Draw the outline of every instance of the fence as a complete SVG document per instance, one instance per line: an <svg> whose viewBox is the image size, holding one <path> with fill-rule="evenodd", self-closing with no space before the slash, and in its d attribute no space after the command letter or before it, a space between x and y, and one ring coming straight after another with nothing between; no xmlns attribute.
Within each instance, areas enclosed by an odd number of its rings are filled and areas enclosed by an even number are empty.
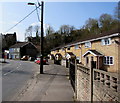
<svg viewBox="0 0 120 103"><path fill-rule="evenodd" d="M71 60L68 62L69 72L69 78L74 91L75 91L75 61Z"/></svg>
<svg viewBox="0 0 120 103"><path fill-rule="evenodd" d="M90 69L81 65L77 65L77 74L76 72L77 78L77 84L76 89L77 89L76 91L77 97L76 97L78 101L91 101L91 94L92 94L93 100L94 101L119 101L119 96L118 92L119 93L118 89L119 85L118 78L118 74L116 73L110 73L102 70L94 69L93 70L93 83L91 83L90 76L91 76ZM90 90L93 89L93 91ZM94 92L92 93L90 92Z"/></svg>
<svg viewBox="0 0 120 103"><path fill-rule="evenodd" d="M100 70L94 69L94 81L99 82L103 85L104 85L112 90L117 92L118 90L118 74L116 73L111 73Z"/></svg>

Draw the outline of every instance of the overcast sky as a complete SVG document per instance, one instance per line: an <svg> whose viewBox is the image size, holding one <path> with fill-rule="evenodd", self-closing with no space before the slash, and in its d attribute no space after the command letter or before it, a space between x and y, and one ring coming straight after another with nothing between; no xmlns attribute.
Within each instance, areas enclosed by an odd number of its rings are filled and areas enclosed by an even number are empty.
<svg viewBox="0 0 120 103"><path fill-rule="evenodd" d="M72 25L76 27L78 29L85 24L85 21L89 19L87 18L93 18L97 19L99 18L101 14L106 13L113 15L115 10L116 5L117 7L117 2L45 2L44 9L44 24L49 25L51 25L55 31L57 31L61 25L67 24L68 25ZM2 2L2 9L0 9L0 14L2 15L2 19L0 19L0 25L3 27L0 27L0 32L5 33L6 31L17 23L33 10L35 9L35 6L29 6L28 7L27 2ZM23 41L25 36L24 37L25 30L29 27L27 26L38 24L37 13L35 12L32 14L22 22L14 28L7 32L10 33L17 32L17 40Z"/></svg>

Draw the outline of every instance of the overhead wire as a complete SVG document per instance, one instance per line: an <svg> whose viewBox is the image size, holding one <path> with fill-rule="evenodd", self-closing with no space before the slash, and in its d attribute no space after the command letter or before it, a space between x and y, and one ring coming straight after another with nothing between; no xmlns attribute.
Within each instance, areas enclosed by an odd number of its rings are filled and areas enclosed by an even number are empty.
<svg viewBox="0 0 120 103"><path fill-rule="evenodd" d="M40 23L40 17L39 16L38 9L37 9L36 9L38 20ZM37 6L35 7L37 8Z"/></svg>
<svg viewBox="0 0 120 103"><path fill-rule="evenodd" d="M36 7L37 8L32 11L21 20L13 26L6 31L5 32L5 33L9 31L15 27L28 17L41 6L39 5L40 6Z"/></svg>
<svg viewBox="0 0 120 103"><path fill-rule="evenodd" d="M36 9L38 20L40 23L40 17L38 11L38 9L40 10L40 8ZM39 1L40 0L37 0L38 6L40 6ZM37 7L37 6L36 5L36 7Z"/></svg>

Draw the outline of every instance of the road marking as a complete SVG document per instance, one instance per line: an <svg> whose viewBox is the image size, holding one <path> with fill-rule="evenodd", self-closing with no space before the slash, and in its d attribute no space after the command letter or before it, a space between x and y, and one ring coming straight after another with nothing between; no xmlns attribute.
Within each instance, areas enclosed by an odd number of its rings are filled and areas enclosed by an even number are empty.
<svg viewBox="0 0 120 103"><path fill-rule="evenodd" d="M6 75L15 71L15 70L8 72L2 75Z"/></svg>
<svg viewBox="0 0 120 103"><path fill-rule="evenodd" d="M4 75L5 76L17 70L21 70L20 69L19 67L21 66L17 66L18 69L13 70L8 72L2 75Z"/></svg>

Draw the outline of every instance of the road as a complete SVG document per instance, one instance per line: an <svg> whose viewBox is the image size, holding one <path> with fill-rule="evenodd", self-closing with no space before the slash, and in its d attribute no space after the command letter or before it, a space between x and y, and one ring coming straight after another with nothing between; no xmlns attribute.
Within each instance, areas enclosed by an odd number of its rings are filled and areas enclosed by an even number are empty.
<svg viewBox="0 0 120 103"><path fill-rule="evenodd" d="M2 100L5 101L9 101L14 100L13 98L19 94L22 89L26 86L29 80L31 80L36 72L39 71L39 66L33 62L28 61L12 60L7 60L8 63L2 65Z"/></svg>

